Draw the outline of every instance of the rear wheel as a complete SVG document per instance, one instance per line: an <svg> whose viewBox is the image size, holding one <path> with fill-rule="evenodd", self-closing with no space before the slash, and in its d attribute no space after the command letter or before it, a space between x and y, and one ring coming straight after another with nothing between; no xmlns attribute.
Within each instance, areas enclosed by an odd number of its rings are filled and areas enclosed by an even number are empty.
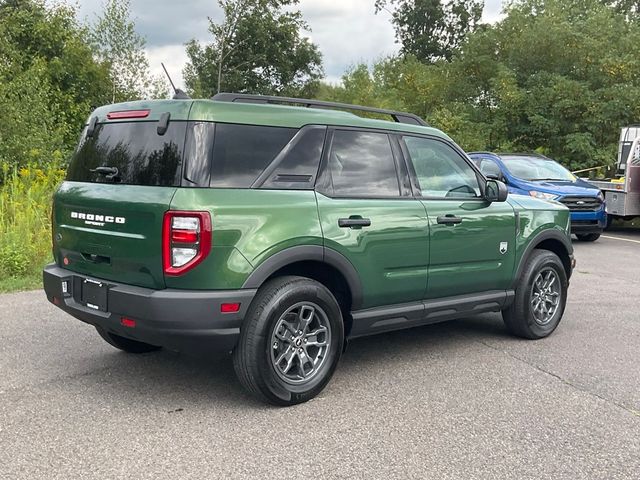
<svg viewBox="0 0 640 480"><path fill-rule="evenodd" d="M599 238L601 234L599 233L590 233L588 234L576 234L576 238L577 237L579 241L586 242L593 242L597 240Z"/></svg>
<svg viewBox="0 0 640 480"><path fill-rule="evenodd" d="M161 347L137 341L107 332L99 327L95 327L99 335L108 343L114 347L128 353L136 354L152 352L160 349Z"/></svg>
<svg viewBox="0 0 640 480"><path fill-rule="evenodd" d="M341 354L344 338L344 329L341 311L335 298L325 286L307 278L288 276L271 280L260 289L249 310L242 327L239 342L233 354L234 369L242 385L257 398L276 405L287 406L308 401L322 391L335 371Z"/></svg>
<svg viewBox="0 0 640 480"><path fill-rule="evenodd" d="M544 250L535 250L526 263L516 288L514 301L510 307L503 311L503 319L508 330L517 336L529 339L539 339L550 335L557 327L563 315L566 303L568 283L563 264L555 253Z"/></svg>

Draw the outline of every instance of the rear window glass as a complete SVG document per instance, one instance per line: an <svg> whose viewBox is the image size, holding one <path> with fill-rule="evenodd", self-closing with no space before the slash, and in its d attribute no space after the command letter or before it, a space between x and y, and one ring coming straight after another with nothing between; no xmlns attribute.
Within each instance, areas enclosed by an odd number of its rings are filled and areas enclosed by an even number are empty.
<svg viewBox="0 0 640 480"><path fill-rule="evenodd" d="M85 182L159 186L176 186L180 184L182 151L184 145L186 122L171 122L165 134L161 136L157 132L157 122L125 122L98 124L92 136L87 138L85 130L68 169L67 180Z"/></svg>
<svg viewBox="0 0 640 480"><path fill-rule="evenodd" d="M295 135L298 130L291 128L257 126L233 124L216 124L213 151L210 186L215 187L242 188L250 187L258 177Z"/></svg>

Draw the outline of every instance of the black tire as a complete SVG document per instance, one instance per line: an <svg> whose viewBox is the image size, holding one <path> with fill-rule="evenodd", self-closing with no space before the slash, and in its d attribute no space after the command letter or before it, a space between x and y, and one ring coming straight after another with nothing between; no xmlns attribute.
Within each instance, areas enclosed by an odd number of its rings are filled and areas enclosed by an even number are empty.
<svg viewBox="0 0 640 480"><path fill-rule="evenodd" d="M613 215L607 214L606 225L604 229L605 230L609 230L611 227L613 223L614 218Z"/></svg>
<svg viewBox="0 0 640 480"><path fill-rule="evenodd" d="M288 406L308 401L320 393L332 377L341 356L344 340L344 326L341 310L335 298L325 286L313 280L301 277L286 276L272 279L260 288L249 309L241 329L239 341L233 353L233 364L240 383L252 394L259 399L278 406ZM290 369L296 364L298 374L285 372L276 365L279 356ZM303 362L302 358L311 359L315 354L318 361L317 365ZM311 318L304 326L289 328L293 325L301 325L305 315ZM305 368L309 368L309 377L305 380ZM320 343L326 343L324 348L311 345ZM294 379L295 374L301 376L299 380ZM326 331L321 332L323 324Z"/></svg>
<svg viewBox="0 0 640 480"><path fill-rule="evenodd" d="M566 304L568 284L567 276L562 262L555 253L545 250L534 250L527 260L516 287L515 297L511 306L502 312L505 325L512 334L527 339L541 339L551 334L557 327L562 318ZM557 292L559 296L555 309L548 309L549 302L545 301L536 303L536 300L541 300L541 296L537 295L539 287L535 285L540 275L549 277L548 272L552 272L556 279L553 284L557 286ZM534 304L538 305L544 303L543 308L552 311L547 313L548 319L540 319L539 316L544 317L544 312L534 310ZM542 298L553 298L549 295Z"/></svg>
<svg viewBox="0 0 640 480"><path fill-rule="evenodd" d="M161 347L137 341L104 331L101 327L95 327L99 335L108 343L114 347L127 353L138 354L152 352L161 349Z"/></svg>
<svg viewBox="0 0 640 480"><path fill-rule="evenodd" d="M598 233L590 233L588 234L576 234L577 239L582 242L593 242L597 240L600 236L602 234Z"/></svg>

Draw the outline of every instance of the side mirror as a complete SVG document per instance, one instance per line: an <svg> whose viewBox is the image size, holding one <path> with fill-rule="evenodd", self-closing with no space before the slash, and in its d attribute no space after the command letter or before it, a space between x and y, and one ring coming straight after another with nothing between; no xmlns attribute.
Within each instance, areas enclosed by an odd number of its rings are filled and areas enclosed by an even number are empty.
<svg viewBox="0 0 640 480"><path fill-rule="evenodd" d="M490 202L502 202L506 201L508 195L508 191L507 186L502 182L494 179L490 179L486 181L485 190L485 199Z"/></svg>

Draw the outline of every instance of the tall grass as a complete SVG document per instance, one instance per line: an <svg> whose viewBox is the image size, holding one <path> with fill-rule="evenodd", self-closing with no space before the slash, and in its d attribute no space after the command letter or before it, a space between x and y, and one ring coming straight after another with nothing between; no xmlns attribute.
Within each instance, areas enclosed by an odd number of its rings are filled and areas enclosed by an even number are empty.
<svg viewBox="0 0 640 480"><path fill-rule="evenodd" d="M26 277L35 278L39 276L41 268L51 257L51 209L52 195L64 176L64 171L57 166L42 169L34 166L13 169L4 164L0 173L0 280L15 286L25 282L16 281Z"/></svg>

